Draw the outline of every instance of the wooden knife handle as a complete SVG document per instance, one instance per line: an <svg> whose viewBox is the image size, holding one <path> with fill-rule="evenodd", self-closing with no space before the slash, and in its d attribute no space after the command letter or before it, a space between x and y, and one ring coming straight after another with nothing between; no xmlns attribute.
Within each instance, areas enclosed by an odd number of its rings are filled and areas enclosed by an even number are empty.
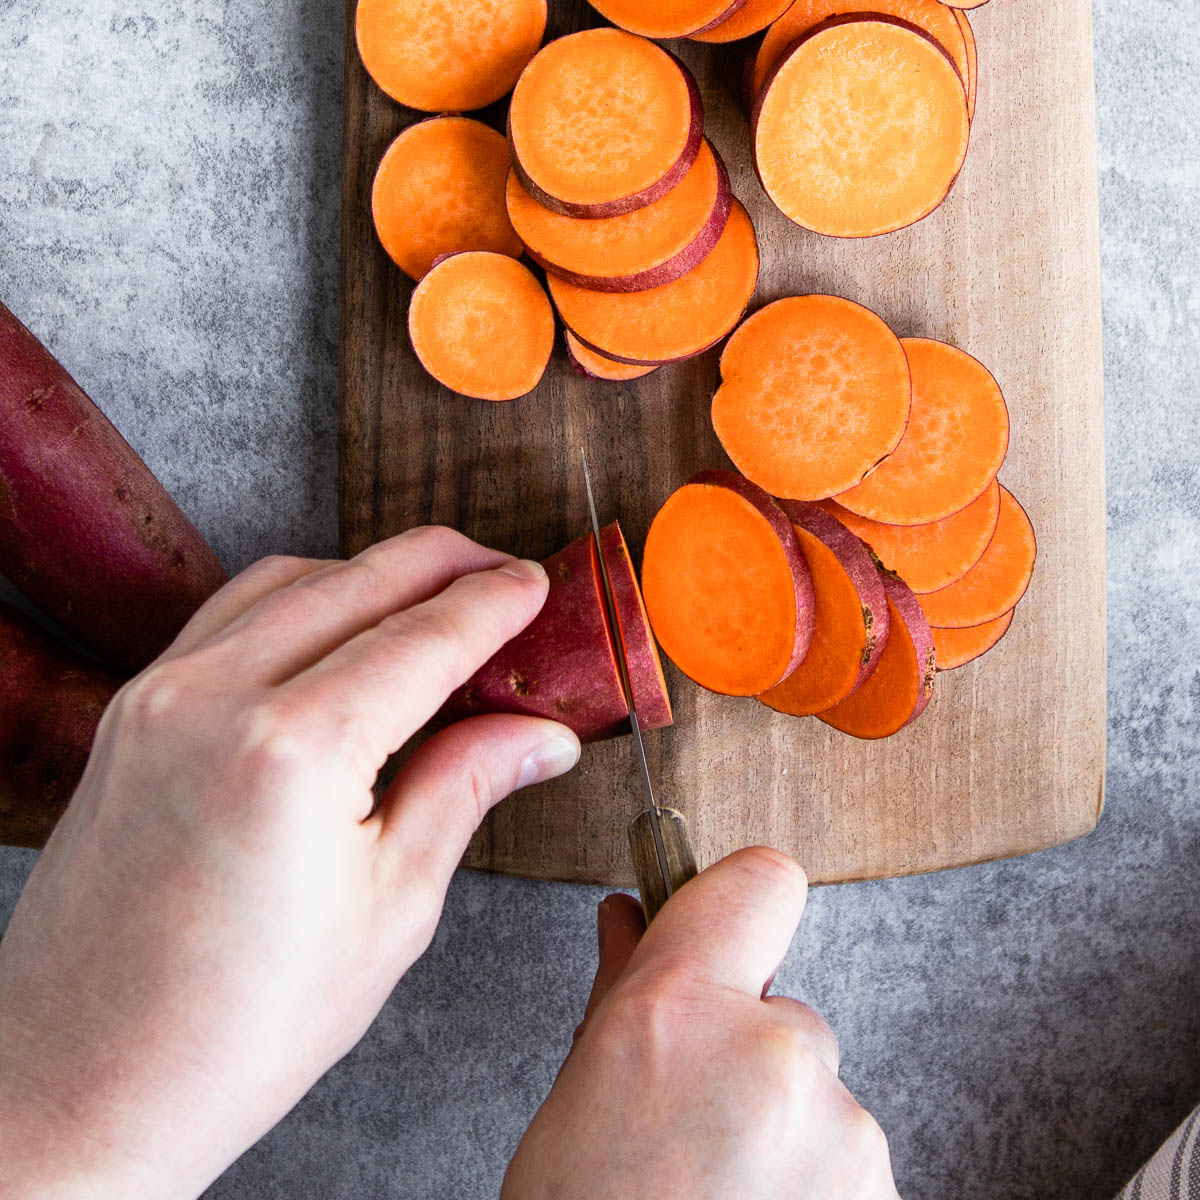
<svg viewBox="0 0 1200 1200"><path fill-rule="evenodd" d="M629 824L627 832L633 863L647 923L651 922L668 899L668 889L663 882L650 814L646 809ZM657 808L672 893L698 874L698 866L690 843L686 818L675 809Z"/></svg>

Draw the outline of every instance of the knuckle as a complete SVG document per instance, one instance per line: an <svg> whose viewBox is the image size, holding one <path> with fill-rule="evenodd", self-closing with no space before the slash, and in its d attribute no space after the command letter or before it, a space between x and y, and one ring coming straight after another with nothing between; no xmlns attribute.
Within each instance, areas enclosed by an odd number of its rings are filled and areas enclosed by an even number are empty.
<svg viewBox="0 0 1200 1200"><path fill-rule="evenodd" d="M413 528L403 533L396 539L408 549L415 550L437 556L453 556L476 544L461 533L447 526L441 525L426 525Z"/></svg>
<svg viewBox="0 0 1200 1200"><path fill-rule="evenodd" d="M281 706L266 700L260 700L250 705L236 717L233 735L234 754L243 774L256 778L269 778L280 782L297 774L312 755L311 740L307 735L306 724L297 714L287 711Z"/></svg>
<svg viewBox="0 0 1200 1200"><path fill-rule="evenodd" d="M856 1157L876 1165L887 1163L890 1159L887 1137L882 1128L873 1116L854 1101L846 1117L850 1142L854 1148Z"/></svg>
<svg viewBox="0 0 1200 1200"><path fill-rule="evenodd" d="M791 1025L772 1023L757 1031L752 1043L752 1053L758 1069L767 1085L786 1095L807 1091L824 1068L818 1054L799 1028Z"/></svg>
<svg viewBox="0 0 1200 1200"><path fill-rule="evenodd" d="M123 721L132 725L137 729L153 729L159 727L175 713L186 690L184 674L175 663L169 661L151 666L124 686L119 693L113 710L121 715Z"/></svg>

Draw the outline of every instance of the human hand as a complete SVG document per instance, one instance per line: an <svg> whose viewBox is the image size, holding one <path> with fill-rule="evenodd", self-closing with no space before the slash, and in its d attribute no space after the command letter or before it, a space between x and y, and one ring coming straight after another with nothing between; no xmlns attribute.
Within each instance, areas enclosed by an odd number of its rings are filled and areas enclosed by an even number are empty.
<svg viewBox="0 0 1200 1200"><path fill-rule="evenodd" d="M647 932L639 906L628 896L611 896L601 905L599 923L600 964L583 1023L561 1073L518 1148L503 1184L504 1200L897 1200L886 1139L875 1121L838 1080L838 1045L830 1028L811 1008L785 997L762 997L799 923L806 899L806 876L790 858L762 848L739 852L705 871L675 894Z"/></svg>
<svg viewBox="0 0 1200 1200"><path fill-rule="evenodd" d="M269 1128L360 1038L397 981L432 939L452 872L484 813L510 790L567 771L579 757L578 740L560 724L523 717L484 716L443 729L414 752L374 811L372 788L381 766L491 654L533 620L549 587L541 568L477 546L449 529L413 530L344 563L271 558L243 573L203 607L165 656L122 690L104 717L86 774L68 811L36 866L0 947L0 1190L4 1198L192 1197Z"/></svg>

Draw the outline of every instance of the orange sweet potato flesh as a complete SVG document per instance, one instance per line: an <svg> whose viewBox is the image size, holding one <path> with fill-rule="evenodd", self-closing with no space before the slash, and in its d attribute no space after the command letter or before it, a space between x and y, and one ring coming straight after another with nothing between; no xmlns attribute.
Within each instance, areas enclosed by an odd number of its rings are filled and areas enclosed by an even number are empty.
<svg viewBox="0 0 1200 1200"><path fill-rule="evenodd" d="M856 515L832 500L821 501L823 508L869 545L882 563L902 577L917 594L933 592L964 576L982 557L996 529L1000 508L1000 486L995 480L980 497L952 516L925 525L909 526L887 525Z"/></svg>
<svg viewBox="0 0 1200 1200"><path fill-rule="evenodd" d="M757 698L779 712L797 716L815 715L835 705L859 688L872 674L885 647L888 635L888 609L881 577L867 549L856 536L817 506L806 502L784 501L780 506L793 524L814 584L814 625L812 643L803 661L783 681Z"/></svg>
<svg viewBox="0 0 1200 1200"><path fill-rule="evenodd" d="M1013 608L1024 595L1032 577L1037 551L1034 529L1025 511L1008 490L1001 485L999 518L994 536L980 561L960 579L946 587L921 596L921 604L931 625L957 629L980 625L996 619Z"/></svg>
<svg viewBox="0 0 1200 1200"><path fill-rule="evenodd" d="M972 10L983 6L989 0L942 0L949 7L956 9L963 9Z"/></svg>
<svg viewBox="0 0 1200 1200"><path fill-rule="evenodd" d="M970 130L966 89L949 53L924 31L892 17L834 17L803 36L777 63L756 101L751 125L754 161L764 190L785 216L805 228L833 237L868 237L899 230L927 216L945 200L966 158Z"/></svg>
<svg viewBox="0 0 1200 1200"><path fill-rule="evenodd" d="M430 113L468 111L486 106L508 93L542 42L547 18L546 0L425 0L418 8L409 0L359 0L356 12L356 35L359 54L366 69L380 88L398 102Z"/></svg>
<svg viewBox="0 0 1200 1200"><path fill-rule="evenodd" d="M1005 636L1012 622L1015 611L1011 610L999 617L981 625L959 629L931 628L939 671L955 669L977 659L995 646Z"/></svg>
<svg viewBox="0 0 1200 1200"><path fill-rule="evenodd" d="M880 572L889 607L889 635L887 644L873 673L859 689L836 706L818 715L819 719L843 732L866 740L876 740L893 735L920 716L933 694L936 671L936 661L932 634L915 596L902 580L888 572Z"/></svg>
<svg viewBox="0 0 1200 1200"><path fill-rule="evenodd" d="M623 363L603 356L585 346L568 330L565 334L565 339L568 359L576 373L582 377L608 381L628 382L643 377L657 370L658 366Z"/></svg>
<svg viewBox="0 0 1200 1200"><path fill-rule="evenodd" d="M617 292L644 290L675 280L699 264L715 245L726 224L733 199L725 166L705 139L691 168L679 183L659 199L634 211L611 217L589 219L567 216L546 208L525 190L515 169L509 173L506 190L507 206L512 224L531 257L548 272L584 288Z"/></svg>
<svg viewBox="0 0 1200 1200"><path fill-rule="evenodd" d="M708 690L729 695L753 696L774 686L800 664L811 642L814 604L811 578L792 525L766 492L729 471L703 471L670 496L653 520L646 539L642 575L643 594L651 625L661 647L682 672Z"/></svg>
<svg viewBox="0 0 1200 1200"><path fill-rule="evenodd" d="M719 25L745 5L745 0L611 0L590 0L591 5L608 20L624 29L648 38L664 39L684 37Z"/></svg>
<svg viewBox="0 0 1200 1200"><path fill-rule="evenodd" d="M966 13L959 9L952 9L953 13L963 36L967 59L966 69L963 73L968 93L968 110L970 118L974 119L977 101L979 74L978 51L976 38Z"/></svg>
<svg viewBox="0 0 1200 1200"><path fill-rule="evenodd" d="M969 57L960 25L955 19L955 14L939 0L870 0L869 4L864 0L795 0L766 32L754 58L751 74L751 100L755 99L772 70L790 46L803 36L832 17L870 12L897 18L923 30L948 52L963 80L967 79L969 72Z"/></svg>
<svg viewBox="0 0 1200 1200"><path fill-rule="evenodd" d="M613 216L648 204L665 194L683 178L699 151L703 130L703 111L696 83L683 63L654 43L618 29L605 28L581 31L549 43L529 62L514 91L507 123L514 166L526 190L545 206L562 213L587 218Z"/></svg>
<svg viewBox="0 0 1200 1200"><path fill-rule="evenodd" d="M452 390L466 396L495 401L511 400L532 390L542 378L554 344L554 321L551 306L539 282L525 266L506 255L474 250L450 256L437 263L414 289L409 311L409 331L415 353L429 374Z"/></svg>
<svg viewBox="0 0 1200 1200"><path fill-rule="evenodd" d="M440 256L470 250L487 250L519 258L524 248L509 220L505 204L505 185L511 162L507 144L501 133L469 117L450 116L422 120L402 132L387 150L376 173L372 193L372 212L377 234L391 259L414 280L420 280Z"/></svg>
<svg viewBox="0 0 1200 1200"><path fill-rule="evenodd" d="M832 296L815 295L784 298L767 305L744 321L727 343L721 358L722 383L712 402L712 422L718 438L739 470L774 496L806 500L822 499L856 484L901 441L909 416L911 389L908 361L899 339L875 313L851 301Z"/></svg>
<svg viewBox="0 0 1200 1200"><path fill-rule="evenodd" d="M913 400L908 428L890 456L860 484L836 497L840 504L854 513L886 524L919 525L941 520L963 509L983 493L994 480L1006 455L1009 437L1008 412L1000 388L988 369L961 349L930 339L902 339L912 373Z"/></svg>
<svg viewBox="0 0 1200 1200"><path fill-rule="evenodd" d="M776 22L789 7L793 0L748 0L733 14L706 30L689 35L697 42L723 44L751 36L761 31Z"/></svg>
<svg viewBox="0 0 1200 1200"><path fill-rule="evenodd" d="M647 364L673 361L699 354L720 341L736 325L755 290L759 261L754 229L746 210L735 200L721 238L702 262L677 280L649 290L629 293L606 293L583 288L550 275L548 287L563 323L583 343L608 357L622 361Z"/></svg>

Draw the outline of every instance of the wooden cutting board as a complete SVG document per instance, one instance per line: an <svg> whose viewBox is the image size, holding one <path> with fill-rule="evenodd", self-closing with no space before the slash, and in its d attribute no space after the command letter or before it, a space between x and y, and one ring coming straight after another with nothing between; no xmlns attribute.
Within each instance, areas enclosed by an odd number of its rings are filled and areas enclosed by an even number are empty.
<svg viewBox="0 0 1200 1200"><path fill-rule="evenodd" d="M763 266L755 306L785 295L817 291L844 295L877 310L902 336L927 335L960 345L991 367L1006 392L1012 419L1011 448L1001 478L1025 504L1038 531L1040 554L1033 583L1003 644L977 663L939 677L933 703L918 723L886 742L864 744L810 720L781 717L753 702L708 695L667 666L677 724L646 739L662 800L687 813L702 863L750 843L769 843L796 855L814 881L829 882L922 872L1033 851L1088 833L1101 813L1105 756L1105 517L1096 146L1090 0L995 0L974 13L982 76L969 161L945 206L910 230L867 241L835 241L804 232L781 217L761 191L747 157L747 128L736 99L747 45L719 48L672 42L700 81L712 136L757 227ZM637 555L658 505L698 468L728 464L711 430L708 402L719 378L716 351L627 385L576 379L559 347L537 392L510 404L491 404L454 396L425 376L408 346L404 320L412 286L379 248L370 219L370 186L376 166L392 137L418 117L379 93L360 66L353 41L353 0L347 0L343 168L341 362L341 537L346 555L421 522L441 522L521 556L543 557L586 531L587 517L577 447L585 445L597 479L602 521L618 516ZM632 881L624 828L642 799L628 739L588 748L572 776L516 796L492 813L466 856L467 865L538 878L627 885ZM600 22L579 0L551 0L550 37ZM503 108L481 114L502 130Z"/></svg>

